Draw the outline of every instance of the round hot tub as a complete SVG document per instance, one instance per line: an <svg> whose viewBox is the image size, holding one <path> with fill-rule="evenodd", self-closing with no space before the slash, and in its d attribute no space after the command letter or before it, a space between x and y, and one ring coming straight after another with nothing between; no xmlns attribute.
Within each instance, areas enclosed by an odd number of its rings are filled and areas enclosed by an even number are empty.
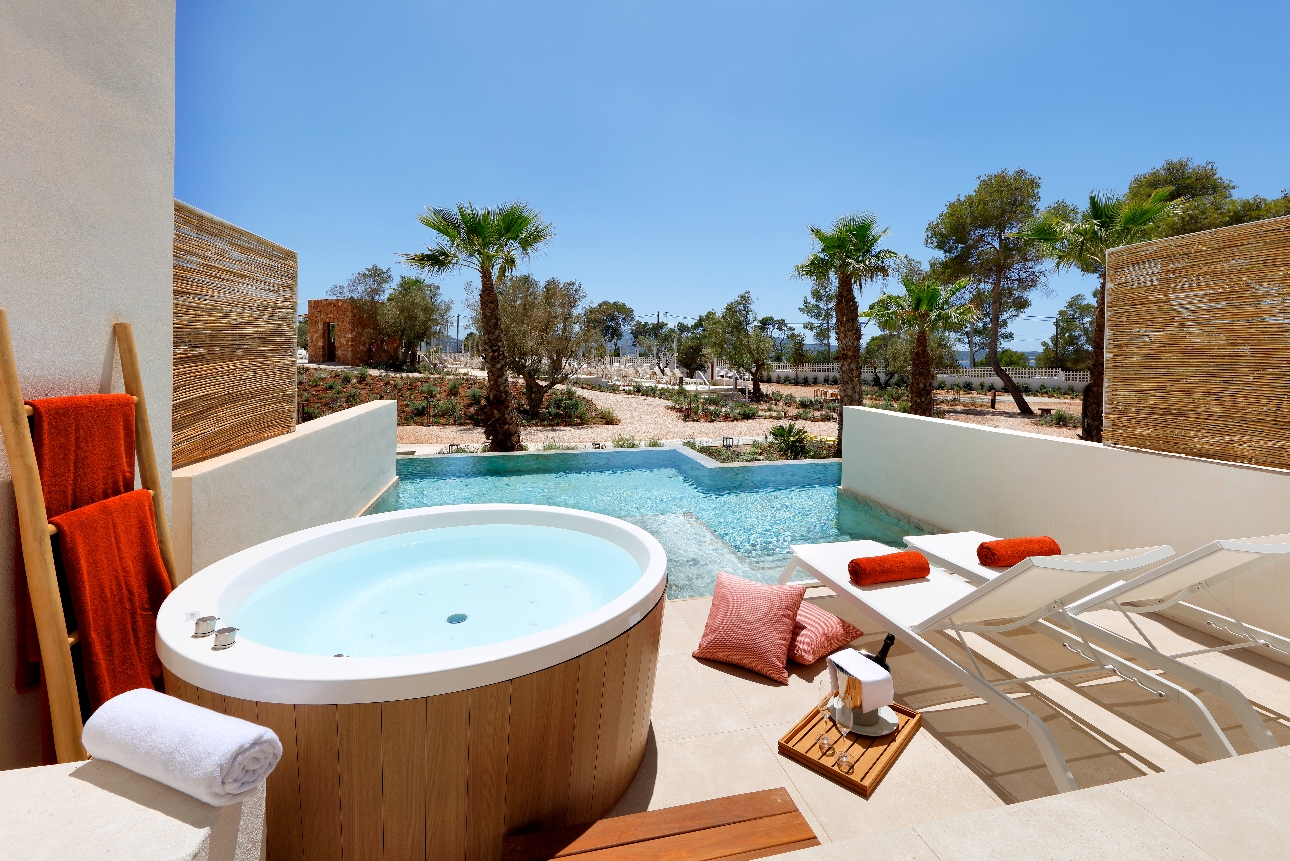
<svg viewBox="0 0 1290 861"><path fill-rule="evenodd" d="M584 511L529 505L465 505L401 511L320 526L255 546L204 569L174 590L158 614L157 643L169 694L273 728L284 744L284 758L269 780L267 809L269 859L374 858L498 858L506 832L592 821L607 812L626 789L644 756L663 607L666 559L656 539L629 523ZM195 620L209 615L239 630L233 647L214 649L214 637L193 637Z"/></svg>

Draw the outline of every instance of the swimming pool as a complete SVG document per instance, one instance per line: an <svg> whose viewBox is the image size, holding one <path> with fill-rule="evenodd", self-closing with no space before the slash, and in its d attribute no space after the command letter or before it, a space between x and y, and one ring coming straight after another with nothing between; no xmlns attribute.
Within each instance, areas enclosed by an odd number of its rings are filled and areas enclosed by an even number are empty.
<svg viewBox="0 0 1290 861"><path fill-rule="evenodd" d="M923 531L837 493L842 464L835 461L774 463L713 467L684 449L667 448L504 455L455 455L399 459L397 496L383 501L382 510L470 503L523 503L570 507L621 518L649 532L662 544L668 559L668 598L685 598L711 594L718 569L772 584L789 557L792 544L868 539L903 548L902 536Z"/></svg>

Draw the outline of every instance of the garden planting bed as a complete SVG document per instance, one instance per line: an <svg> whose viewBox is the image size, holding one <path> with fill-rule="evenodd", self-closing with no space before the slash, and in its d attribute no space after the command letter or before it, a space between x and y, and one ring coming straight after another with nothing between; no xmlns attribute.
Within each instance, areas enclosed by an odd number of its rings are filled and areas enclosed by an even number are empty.
<svg viewBox="0 0 1290 861"><path fill-rule="evenodd" d="M482 377L453 372L418 374L397 374L374 373L361 368L356 370L301 368L298 372L298 402L301 421L307 421L374 400L397 400L399 426L473 426L479 423L477 414L484 395L486 383ZM542 412L535 417L526 413L523 387L512 382L512 395L522 425L536 427L606 425L618 422L612 410L603 410L588 398L572 389L561 388L548 393Z"/></svg>

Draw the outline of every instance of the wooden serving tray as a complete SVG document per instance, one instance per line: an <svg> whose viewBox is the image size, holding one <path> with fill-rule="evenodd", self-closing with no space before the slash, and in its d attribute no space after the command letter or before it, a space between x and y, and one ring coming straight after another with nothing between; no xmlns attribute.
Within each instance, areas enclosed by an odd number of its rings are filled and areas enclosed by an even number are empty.
<svg viewBox="0 0 1290 861"><path fill-rule="evenodd" d="M814 708L777 743L781 754L819 773L837 783L868 798L918 731L922 722L921 714L914 710L894 703L892 707L898 718L898 728L885 736L871 737L851 733L843 737L837 725ZM821 754L816 739L827 730L834 743L834 753L829 756ZM850 773L843 773L834 764L838 755L847 752L856 762Z"/></svg>

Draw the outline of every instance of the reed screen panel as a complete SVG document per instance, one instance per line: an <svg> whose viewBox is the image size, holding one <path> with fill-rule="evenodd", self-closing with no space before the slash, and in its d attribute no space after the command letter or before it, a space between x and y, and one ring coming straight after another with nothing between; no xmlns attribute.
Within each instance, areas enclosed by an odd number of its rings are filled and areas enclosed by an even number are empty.
<svg viewBox="0 0 1290 861"><path fill-rule="evenodd" d="M1112 444L1290 470L1290 281L1290 216L1143 243L1110 251L1107 263L1107 354L1104 441Z"/></svg>
<svg viewBox="0 0 1290 861"><path fill-rule="evenodd" d="M296 367L297 254L176 200L173 254L173 467L178 468L292 431L295 423Z"/></svg>

